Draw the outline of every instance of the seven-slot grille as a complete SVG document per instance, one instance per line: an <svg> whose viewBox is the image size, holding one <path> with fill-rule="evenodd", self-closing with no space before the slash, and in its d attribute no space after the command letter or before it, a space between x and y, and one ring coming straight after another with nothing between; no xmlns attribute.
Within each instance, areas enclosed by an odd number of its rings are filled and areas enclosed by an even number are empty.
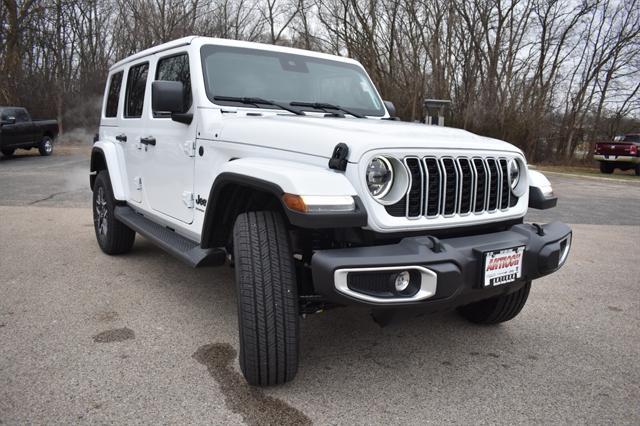
<svg viewBox="0 0 640 426"><path fill-rule="evenodd" d="M386 207L387 212L392 216L398 217L417 218L423 217L432 218L440 216L449 217L474 213L493 212L515 206L518 200L511 192L506 158L484 157L456 157L446 156L440 157L428 156L424 157L408 156L403 160L411 178L407 194L397 203Z"/></svg>

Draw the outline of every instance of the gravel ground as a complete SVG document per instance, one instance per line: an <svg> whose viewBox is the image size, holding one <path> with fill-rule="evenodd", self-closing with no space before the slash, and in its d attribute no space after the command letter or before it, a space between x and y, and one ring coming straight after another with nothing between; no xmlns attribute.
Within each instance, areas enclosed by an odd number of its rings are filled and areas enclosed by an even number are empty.
<svg viewBox="0 0 640 426"><path fill-rule="evenodd" d="M89 202L86 153L47 157L25 156L0 162L0 424L129 423L220 424L229 423L406 424L443 423L591 423L640 424L640 248L640 183L549 176L561 200L557 209L529 214L528 221L562 220L574 225L574 247L568 263L557 274L535 281L527 306L515 320L493 328L470 325L453 313L406 319L381 328L371 321L366 308L339 309L305 318L301 324L301 362L297 380L284 386L262 390L249 388L240 376L236 353L238 346L233 273L229 268L191 270L139 237L130 255L111 257L102 254L94 240Z"/></svg>

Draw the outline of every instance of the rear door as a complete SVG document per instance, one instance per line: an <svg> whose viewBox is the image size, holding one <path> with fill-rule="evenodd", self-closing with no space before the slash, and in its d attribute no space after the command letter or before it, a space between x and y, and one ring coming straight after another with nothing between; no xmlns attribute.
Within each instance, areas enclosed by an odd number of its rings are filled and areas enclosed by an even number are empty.
<svg viewBox="0 0 640 426"><path fill-rule="evenodd" d="M124 98L123 113L119 121L121 143L124 151L129 190L130 201L140 204L143 200L143 192L150 185L143 178L143 167L146 157L140 138L146 133L144 117L150 107L147 101L149 66L149 60L145 60L131 64L125 71L126 78ZM126 142L121 141L126 137Z"/></svg>
<svg viewBox="0 0 640 426"><path fill-rule="evenodd" d="M185 223L192 223L194 216L194 199L193 194L194 180L196 121L189 124L173 121L168 113L160 111L153 111L149 109L145 129L141 136L155 141L155 145L145 145L142 177L145 182L145 197L152 209ZM190 57L183 47L158 54L156 64L152 66L153 80L181 81L185 90L183 114L193 110L192 101L190 67Z"/></svg>

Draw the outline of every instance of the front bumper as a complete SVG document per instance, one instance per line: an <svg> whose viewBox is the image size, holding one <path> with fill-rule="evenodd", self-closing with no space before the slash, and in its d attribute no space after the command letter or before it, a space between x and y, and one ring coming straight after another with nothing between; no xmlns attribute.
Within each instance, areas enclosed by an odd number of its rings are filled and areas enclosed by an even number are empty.
<svg viewBox="0 0 640 426"><path fill-rule="evenodd" d="M486 234L437 240L427 236L405 238L396 244L317 251L312 258L312 274L315 291L331 302L344 305L351 304L361 304L377 307L418 307L433 311L450 309L484 299L517 290L526 282L554 272L562 266L561 257L565 246L567 254L571 241L571 229L566 224L555 222L546 225L518 224L505 231ZM413 269L423 274L422 284L428 281L432 288L425 292L420 300L409 298L404 299L396 297L385 300L368 297L352 291L345 292L344 281L347 273L359 271ZM525 246L522 264L522 275L516 282L489 287L483 287L484 252ZM438 252L437 241L440 245Z"/></svg>

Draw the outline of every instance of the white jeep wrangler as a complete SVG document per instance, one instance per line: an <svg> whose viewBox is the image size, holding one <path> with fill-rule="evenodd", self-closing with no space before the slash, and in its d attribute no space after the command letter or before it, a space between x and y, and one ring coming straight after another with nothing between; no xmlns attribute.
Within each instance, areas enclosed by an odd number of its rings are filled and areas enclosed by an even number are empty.
<svg viewBox="0 0 640 426"><path fill-rule="evenodd" d="M559 222L543 225L522 222L528 207L553 208L556 200L544 175L528 170L522 151L510 144L456 129L395 121L393 105L383 102L363 67L352 59L283 47L190 36L146 50L114 64L108 76L99 131L92 150L90 180L96 238L106 254L123 254L131 249L137 232L194 268L229 264L235 267L240 339L240 366L249 384L272 385L292 380L298 367L299 316L342 305L359 304L370 306L378 317L402 309L437 311L457 308L464 317L476 323L498 323L515 318L526 302L532 280L555 271L566 261L571 241L571 228Z"/></svg>

